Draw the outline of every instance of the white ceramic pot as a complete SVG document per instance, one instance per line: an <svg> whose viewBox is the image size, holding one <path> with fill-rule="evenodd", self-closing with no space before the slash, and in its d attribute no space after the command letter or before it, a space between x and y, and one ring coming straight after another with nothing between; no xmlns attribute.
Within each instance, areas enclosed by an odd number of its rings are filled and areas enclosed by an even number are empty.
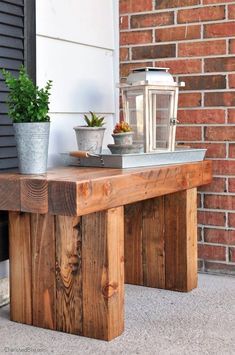
<svg viewBox="0 0 235 355"><path fill-rule="evenodd" d="M74 127L74 128L76 135L78 150L87 151L92 152L90 153L100 154L102 150L103 139L104 137L105 127L98 127L78 126Z"/></svg>

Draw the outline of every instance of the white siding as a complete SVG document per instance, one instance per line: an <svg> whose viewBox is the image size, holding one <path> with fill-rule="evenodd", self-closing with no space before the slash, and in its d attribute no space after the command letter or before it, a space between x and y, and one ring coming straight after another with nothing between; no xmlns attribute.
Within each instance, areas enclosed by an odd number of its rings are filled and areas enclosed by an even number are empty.
<svg viewBox="0 0 235 355"><path fill-rule="evenodd" d="M107 127L105 135L104 148L108 142L112 142L111 133L115 118L115 112L117 108L117 91L114 86L118 80L118 20L118 0L36 0L37 46L37 84L43 87L48 79L53 80L53 84L50 109L51 123L49 154L49 166L57 165L60 152L76 149L76 141L73 127L83 123L82 114L92 111L105 116Z"/></svg>

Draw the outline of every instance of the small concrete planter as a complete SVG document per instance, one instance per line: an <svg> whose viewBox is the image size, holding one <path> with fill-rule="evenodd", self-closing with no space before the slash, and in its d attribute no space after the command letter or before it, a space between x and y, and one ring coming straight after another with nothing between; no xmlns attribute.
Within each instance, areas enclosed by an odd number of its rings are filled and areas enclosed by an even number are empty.
<svg viewBox="0 0 235 355"><path fill-rule="evenodd" d="M121 145L119 146L126 145L131 145L133 141L133 136L134 132L125 132L121 133L116 133L112 134L112 136L116 145Z"/></svg>
<svg viewBox="0 0 235 355"><path fill-rule="evenodd" d="M88 151L96 154L100 154L102 150L103 139L104 137L105 127L98 127L78 126L74 127L74 128L76 135L78 150L84 151Z"/></svg>
<svg viewBox="0 0 235 355"><path fill-rule="evenodd" d="M28 123L13 123L15 134L19 162L19 170L21 174L42 174L46 173L47 169L47 165L48 149L49 140L50 122L32 122Z"/></svg>

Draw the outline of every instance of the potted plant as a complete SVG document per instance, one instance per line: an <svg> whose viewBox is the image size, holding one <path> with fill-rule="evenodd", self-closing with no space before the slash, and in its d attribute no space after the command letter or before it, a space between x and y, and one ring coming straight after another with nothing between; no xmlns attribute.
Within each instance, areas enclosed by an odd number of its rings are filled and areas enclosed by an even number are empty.
<svg viewBox="0 0 235 355"><path fill-rule="evenodd" d="M21 66L18 78L14 77L10 72L3 69L1 71L6 84L9 90L7 103L9 108L8 113L13 122L14 129L19 162L19 171L23 174L42 174L46 172L47 168L48 145L49 139L50 117L48 116L50 91L52 84L51 80L48 81L45 88L39 89L28 76L24 67Z"/></svg>
<svg viewBox="0 0 235 355"><path fill-rule="evenodd" d="M90 111L90 118L86 115L84 115L84 119L87 125L83 126L78 126L74 127L74 128L76 135L78 150L92 152L90 153L100 154L102 150L102 146L104 135L105 127L102 126L106 123L104 121L104 117L97 116L94 112Z"/></svg>
<svg viewBox="0 0 235 355"><path fill-rule="evenodd" d="M133 143L133 138L134 132L133 132L131 127L128 122L122 121L115 125L112 136L114 140L114 144L108 144L108 148L109 148L112 154L116 154L120 155L125 154L130 154L143 153L143 144L139 143Z"/></svg>
<svg viewBox="0 0 235 355"><path fill-rule="evenodd" d="M133 132L131 127L130 127L129 123L125 122L126 121L121 121L121 122L116 124L114 129L113 132L112 136L114 140L115 144L120 145L131 145L133 141L133 136L134 132Z"/></svg>

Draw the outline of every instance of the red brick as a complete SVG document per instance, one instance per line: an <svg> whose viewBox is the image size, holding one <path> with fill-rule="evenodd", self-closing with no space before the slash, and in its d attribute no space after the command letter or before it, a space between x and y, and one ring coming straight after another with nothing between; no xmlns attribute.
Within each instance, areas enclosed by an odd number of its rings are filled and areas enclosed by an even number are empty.
<svg viewBox="0 0 235 355"><path fill-rule="evenodd" d="M228 109L228 123L235 123L235 109Z"/></svg>
<svg viewBox="0 0 235 355"><path fill-rule="evenodd" d="M178 50L179 56L183 57L194 56L206 56L213 55L226 54L226 44L225 40L220 40L216 41L204 41L188 43L179 43L178 48Z"/></svg>
<svg viewBox="0 0 235 355"><path fill-rule="evenodd" d="M146 66L151 68L152 64L151 62L137 62L133 63L124 63L120 65L120 77L122 78L127 77L129 73L133 70L137 68L146 67Z"/></svg>
<svg viewBox="0 0 235 355"><path fill-rule="evenodd" d="M169 0L159 0L157 1L156 2L156 9L174 8L179 7L184 7L188 6L199 5L200 4L200 0L173 0L175 1Z"/></svg>
<svg viewBox="0 0 235 355"><path fill-rule="evenodd" d="M225 178L221 178L213 177L212 183L210 184L205 185L200 187L199 188L198 190L202 192L219 192L221 193L226 192L226 180Z"/></svg>
<svg viewBox="0 0 235 355"><path fill-rule="evenodd" d="M119 24L120 30L128 29L128 16L120 16Z"/></svg>
<svg viewBox="0 0 235 355"><path fill-rule="evenodd" d="M204 124L225 123L225 110L221 109L197 109L193 110L179 110L178 113L178 120L182 123L187 123Z"/></svg>
<svg viewBox="0 0 235 355"><path fill-rule="evenodd" d="M133 60L150 59L162 58L171 57L175 57L176 47L175 49L175 44L163 44L159 45L143 46L137 47L133 47L132 50L132 58Z"/></svg>
<svg viewBox="0 0 235 355"><path fill-rule="evenodd" d="M220 209L231 210L235 209L235 196L229 195L206 195L204 199L204 204L205 208Z"/></svg>
<svg viewBox="0 0 235 355"><path fill-rule="evenodd" d="M199 39L201 34L200 33L200 26L198 25L194 25L192 26L186 26L161 28L157 29L155 32L156 41L158 42L171 41L175 41L191 39Z"/></svg>
<svg viewBox="0 0 235 355"><path fill-rule="evenodd" d="M215 4L223 2L224 3L229 3L235 1L233 0L203 0L203 4Z"/></svg>
<svg viewBox="0 0 235 355"><path fill-rule="evenodd" d="M226 145L222 143L190 143L190 147L193 148L198 148L207 149L206 156L206 158L225 158L226 156Z"/></svg>
<svg viewBox="0 0 235 355"><path fill-rule="evenodd" d="M152 32L151 30L148 30L144 31L140 31L124 32L120 32L120 45L139 44L151 43L152 41Z"/></svg>
<svg viewBox="0 0 235 355"><path fill-rule="evenodd" d="M205 93L205 106L235 106L235 93L227 91L228 92L221 92Z"/></svg>
<svg viewBox="0 0 235 355"><path fill-rule="evenodd" d="M202 241L202 235L201 237L202 229L203 228L198 227L197 230L197 239L198 241Z"/></svg>
<svg viewBox="0 0 235 355"><path fill-rule="evenodd" d="M228 216L228 223L229 227L230 227L234 228L235 226L235 213L229 213Z"/></svg>
<svg viewBox="0 0 235 355"><path fill-rule="evenodd" d="M230 54L234 54L235 52L235 39L230 39L229 42L229 52Z"/></svg>
<svg viewBox="0 0 235 355"><path fill-rule="evenodd" d="M229 37L234 36L235 32L235 22L229 22L225 23L221 23L211 24L204 25L204 36L205 38L209 38L214 37L212 38L219 37Z"/></svg>
<svg viewBox="0 0 235 355"><path fill-rule="evenodd" d="M186 126L182 127L183 126L179 126L177 127L176 136L176 140L179 141L199 141L203 138L202 137L201 127L190 126Z"/></svg>
<svg viewBox="0 0 235 355"><path fill-rule="evenodd" d="M231 19L235 19L235 5L233 4L234 5L229 5L228 8L228 18Z"/></svg>
<svg viewBox="0 0 235 355"><path fill-rule="evenodd" d="M180 92L179 97L179 106L180 108L193 107L197 107L201 106L201 93L186 93Z"/></svg>
<svg viewBox="0 0 235 355"><path fill-rule="evenodd" d="M198 265L197 263L198 267L198 271L203 271L204 267L204 265L203 260L198 260Z"/></svg>
<svg viewBox="0 0 235 355"><path fill-rule="evenodd" d="M229 250L229 260L230 262L234 262L235 264L235 248L230 247Z"/></svg>
<svg viewBox="0 0 235 355"><path fill-rule="evenodd" d="M120 55L119 53L120 57L120 61L125 61L129 59L129 52L128 48L120 48Z"/></svg>
<svg viewBox="0 0 235 355"><path fill-rule="evenodd" d="M235 158L235 144L234 143L230 143L229 146L229 158Z"/></svg>
<svg viewBox="0 0 235 355"><path fill-rule="evenodd" d="M206 261L205 264L205 271L209 273L210 272L217 273L221 275L222 274L231 275L235 275L235 266L230 264L230 265L223 263L210 262Z"/></svg>
<svg viewBox="0 0 235 355"><path fill-rule="evenodd" d="M219 58L210 58L203 60L205 61L205 65L204 68L205 72L216 72L231 71L235 71L235 57L221 57Z"/></svg>
<svg viewBox="0 0 235 355"><path fill-rule="evenodd" d="M152 0L120 0L119 3L119 10L121 14L124 13L140 12L147 11L151 11L152 9Z"/></svg>
<svg viewBox="0 0 235 355"><path fill-rule="evenodd" d="M202 207L201 204L201 195L199 192L197 195L197 208L201 208Z"/></svg>
<svg viewBox="0 0 235 355"><path fill-rule="evenodd" d="M230 192L234 193L235 191L235 178L229 178L228 183L228 188L229 192ZM234 143L234 148L235 148L235 144ZM234 149L234 154L235 152L235 151Z"/></svg>
<svg viewBox="0 0 235 355"><path fill-rule="evenodd" d="M214 175L235 175L235 161L231 160L214 160L212 166Z"/></svg>
<svg viewBox="0 0 235 355"><path fill-rule="evenodd" d="M178 11L177 22L179 23L183 23L198 22L207 21L220 20L225 19L225 6L212 6L210 7L204 7L191 9L181 10Z"/></svg>
<svg viewBox="0 0 235 355"><path fill-rule="evenodd" d="M231 74L228 76L229 80L229 88L235 88L235 74Z"/></svg>
<svg viewBox="0 0 235 355"><path fill-rule="evenodd" d="M170 25L174 23L174 13L172 12L164 12L162 13L153 13L149 14L135 15L131 16L131 28L135 28L152 27L168 25Z"/></svg>
<svg viewBox="0 0 235 355"><path fill-rule="evenodd" d="M229 126L217 127L211 126L213 127L205 127L205 140L214 141L234 141L235 139L235 126Z"/></svg>
<svg viewBox="0 0 235 355"><path fill-rule="evenodd" d="M200 259L217 260L223 261L226 260L226 248L222 246L209 245L203 244L198 244L198 256Z"/></svg>
<svg viewBox="0 0 235 355"><path fill-rule="evenodd" d="M184 90L206 90L221 89L225 89L226 87L226 76L224 75L202 75L200 76L187 76L181 77L180 76L179 81L184 81L186 86L182 89Z"/></svg>
<svg viewBox="0 0 235 355"><path fill-rule="evenodd" d="M173 59L175 60L163 60L157 61L155 62L155 66L160 67L166 67L171 69L168 71L172 74L186 74L191 73L189 74L196 73L201 73L202 69L202 60L200 59L185 59L179 60Z"/></svg>
<svg viewBox="0 0 235 355"><path fill-rule="evenodd" d="M205 228L204 231L204 238L205 242L212 243L216 243L228 245L235 245L235 231L233 230L227 230L215 229Z"/></svg>
<svg viewBox="0 0 235 355"><path fill-rule="evenodd" d="M202 211L198 211L198 224L206 225L223 226L225 225L225 213L221 212Z"/></svg>

